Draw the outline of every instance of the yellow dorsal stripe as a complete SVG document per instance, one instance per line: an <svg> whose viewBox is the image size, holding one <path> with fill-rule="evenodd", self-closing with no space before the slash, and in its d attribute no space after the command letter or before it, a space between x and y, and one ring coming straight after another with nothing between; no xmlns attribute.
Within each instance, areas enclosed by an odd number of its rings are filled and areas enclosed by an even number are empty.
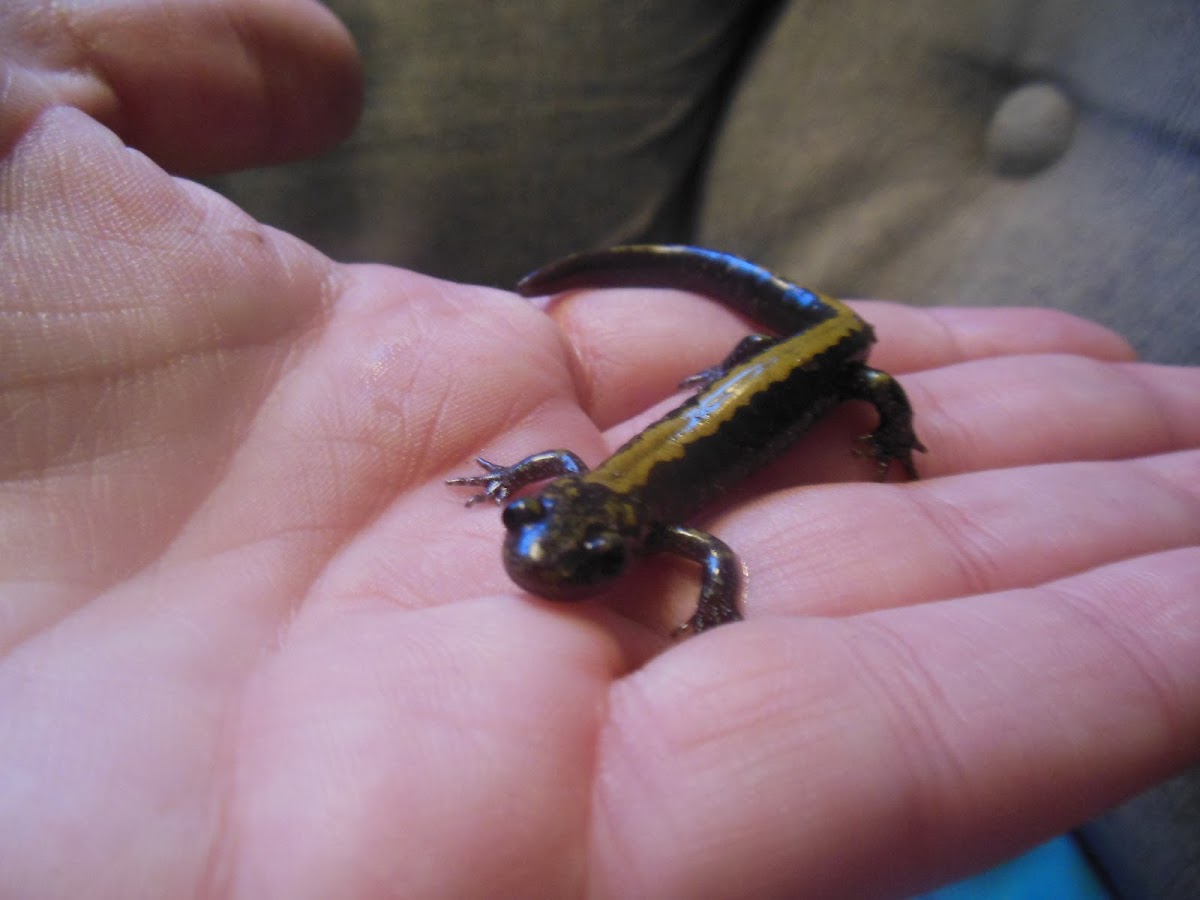
<svg viewBox="0 0 1200 900"><path fill-rule="evenodd" d="M714 434L736 413L769 386L785 379L793 372L865 328L865 323L848 307L833 298L821 297L836 314L806 330L786 339L736 367L699 394L695 404L679 411L648 427L625 447L586 476L588 480L604 484L618 492L636 491L647 482L650 472L656 464L683 457L692 443Z"/></svg>

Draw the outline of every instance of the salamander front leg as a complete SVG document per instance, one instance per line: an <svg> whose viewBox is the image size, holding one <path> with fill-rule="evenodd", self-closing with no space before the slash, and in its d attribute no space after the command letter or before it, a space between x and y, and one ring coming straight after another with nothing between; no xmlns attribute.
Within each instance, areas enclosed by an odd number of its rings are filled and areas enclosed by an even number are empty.
<svg viewBox="0 0 1200 900"><path fill-rule="evenodd" d="M678 555L702 565L701 588L697 609L688 621L672 631L673 638L688 632L698 633L721 624L743 619L738 604L741 585L741 563L729 546L711 534L683 526L669 526L656 531L649 544L649 549Z"/></svg>
<svg viewBox="0 0 1200 900"><path fill-rule="evenodd" d="M509 466L495 464L481 457L476 457L476 462L487 471L481 475L455 477L445 481L447 485L481 487L483 491L470 497L465 503L468 507L485 500L492 500L498 504L505 502L510 495L533 483L567 474L582 474L588 471L586 464L575 454L567 450L558 449L531 455Z"/></svg>
<svg viewBox="0 0 1200 900"><path fill-rule="evenodd" d="M913 451L926 452L926 448L917 437L912 426L913 413L908 398L899 383L888 373L862 365L856 367L846 383L845 394L847 398L867 401L875 407L879 416L879 423L875 430L861 439L867 446L864 454L878 461L878 480L883 480L892 461L898 461L908 478L915 479L919 477L912 458Z"/></svg>

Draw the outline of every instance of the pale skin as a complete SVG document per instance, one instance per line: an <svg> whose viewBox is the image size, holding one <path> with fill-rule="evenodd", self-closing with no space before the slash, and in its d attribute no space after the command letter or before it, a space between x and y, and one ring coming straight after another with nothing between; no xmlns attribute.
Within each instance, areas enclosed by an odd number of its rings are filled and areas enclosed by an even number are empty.
<svg viewBox="0 0 1200 900"><path fill-rule="evenodd" d="M989 864L1078 823L1200 759L1200 371L1135 364L1123 340L1093 324L1045 310L973 311L859 304L883 338L871 361L901 377L917 412L922 482L877 484L847 446L871 419L848 406L702 523L739 551L749 570L745 621L674 643L666 636L695 602L694 570L648 562L603 602L558 605L516 592L501 570L499 516L442 484L480 453L503 462L562 445L595 464L686 376L721 358L745 327L706 301L677 292L582 292L544 309L503 292L450 284L389 267L341 266L159 167L192 174L310 151L342 135L358 91L349 39L324 12L298 4L185 4L187 51L161 72L166 27L141 8L96 5L46 21L31 2L0 15L6 69L0 93L0 710L0 881L7 896L42 897L898 896ZM221 96L225 132L187 112ZM240 66L201 65L228 52L235 31Z"/></svg>

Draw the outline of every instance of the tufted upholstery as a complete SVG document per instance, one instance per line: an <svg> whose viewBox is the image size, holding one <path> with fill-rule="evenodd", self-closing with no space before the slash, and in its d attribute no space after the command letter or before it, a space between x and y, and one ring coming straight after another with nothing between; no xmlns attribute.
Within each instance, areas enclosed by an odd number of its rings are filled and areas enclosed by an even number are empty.
<svg viewBox="0 0 1200 900"><path fill-rule="evenodd" d="M730 69L744 49L760 4L717 0L618 0L507 0L503 3L458 3L439 0L331 0L329 4L353 32L364 59L366 100L361 124L345 146L321 160L220 179L214 184L259 218L288 229L339 259L392 262L451 279L509 286L539 263L578 249L641 238L676 239L687 232L698 166L709 143Z"/></svg>
<svg viewBox="0 0 1200 900"><path fill-rule="evenodd" d="M1191 0L1051 0L1041 3L923 0L901 4L849 0L836 4L788 3L746 74L719 134L700 224L702 241L736 250L842 294L887 296L922 303L1054 305L1097 319L1126 334L1146 357L1162 361L1200 363L1200 8Z"/></svg>

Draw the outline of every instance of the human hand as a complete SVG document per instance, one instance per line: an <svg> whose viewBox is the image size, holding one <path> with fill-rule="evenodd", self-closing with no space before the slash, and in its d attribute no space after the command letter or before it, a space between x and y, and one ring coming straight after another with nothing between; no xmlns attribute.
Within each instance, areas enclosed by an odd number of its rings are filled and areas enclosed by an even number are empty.
<svg viewBox="0 0 1200 900"><path fill-rule="evenodd" d="M498 519L440 483L479 451L502 461L561 444L595 462L645 420L644 408L727 350L741 326L694 296L621 291L576 295L543 311L513 296L380 267L341 267L128 151L83 113L37 105L38 79L19 72L20 116L5 106L0 301L3 616L0 883L11 896L637 896L899 895L986 863L1071 825L1197 758L1200 742L1200 550L1200 374L1128 363L1123 343L1093 326L1046 311L917 311L884 304L861 307L884 338L873 362L902 376L930 452L914 485L861 483L870 466L847 454L855 410L833 416L708 523L748 563L747 620L674 645L665 636L695 602L695 572L648 562L610 601L567 606L520 595L503 576ZM139 122L128 134L163 133L165 160L190 154L154 122Z"/></svg>

